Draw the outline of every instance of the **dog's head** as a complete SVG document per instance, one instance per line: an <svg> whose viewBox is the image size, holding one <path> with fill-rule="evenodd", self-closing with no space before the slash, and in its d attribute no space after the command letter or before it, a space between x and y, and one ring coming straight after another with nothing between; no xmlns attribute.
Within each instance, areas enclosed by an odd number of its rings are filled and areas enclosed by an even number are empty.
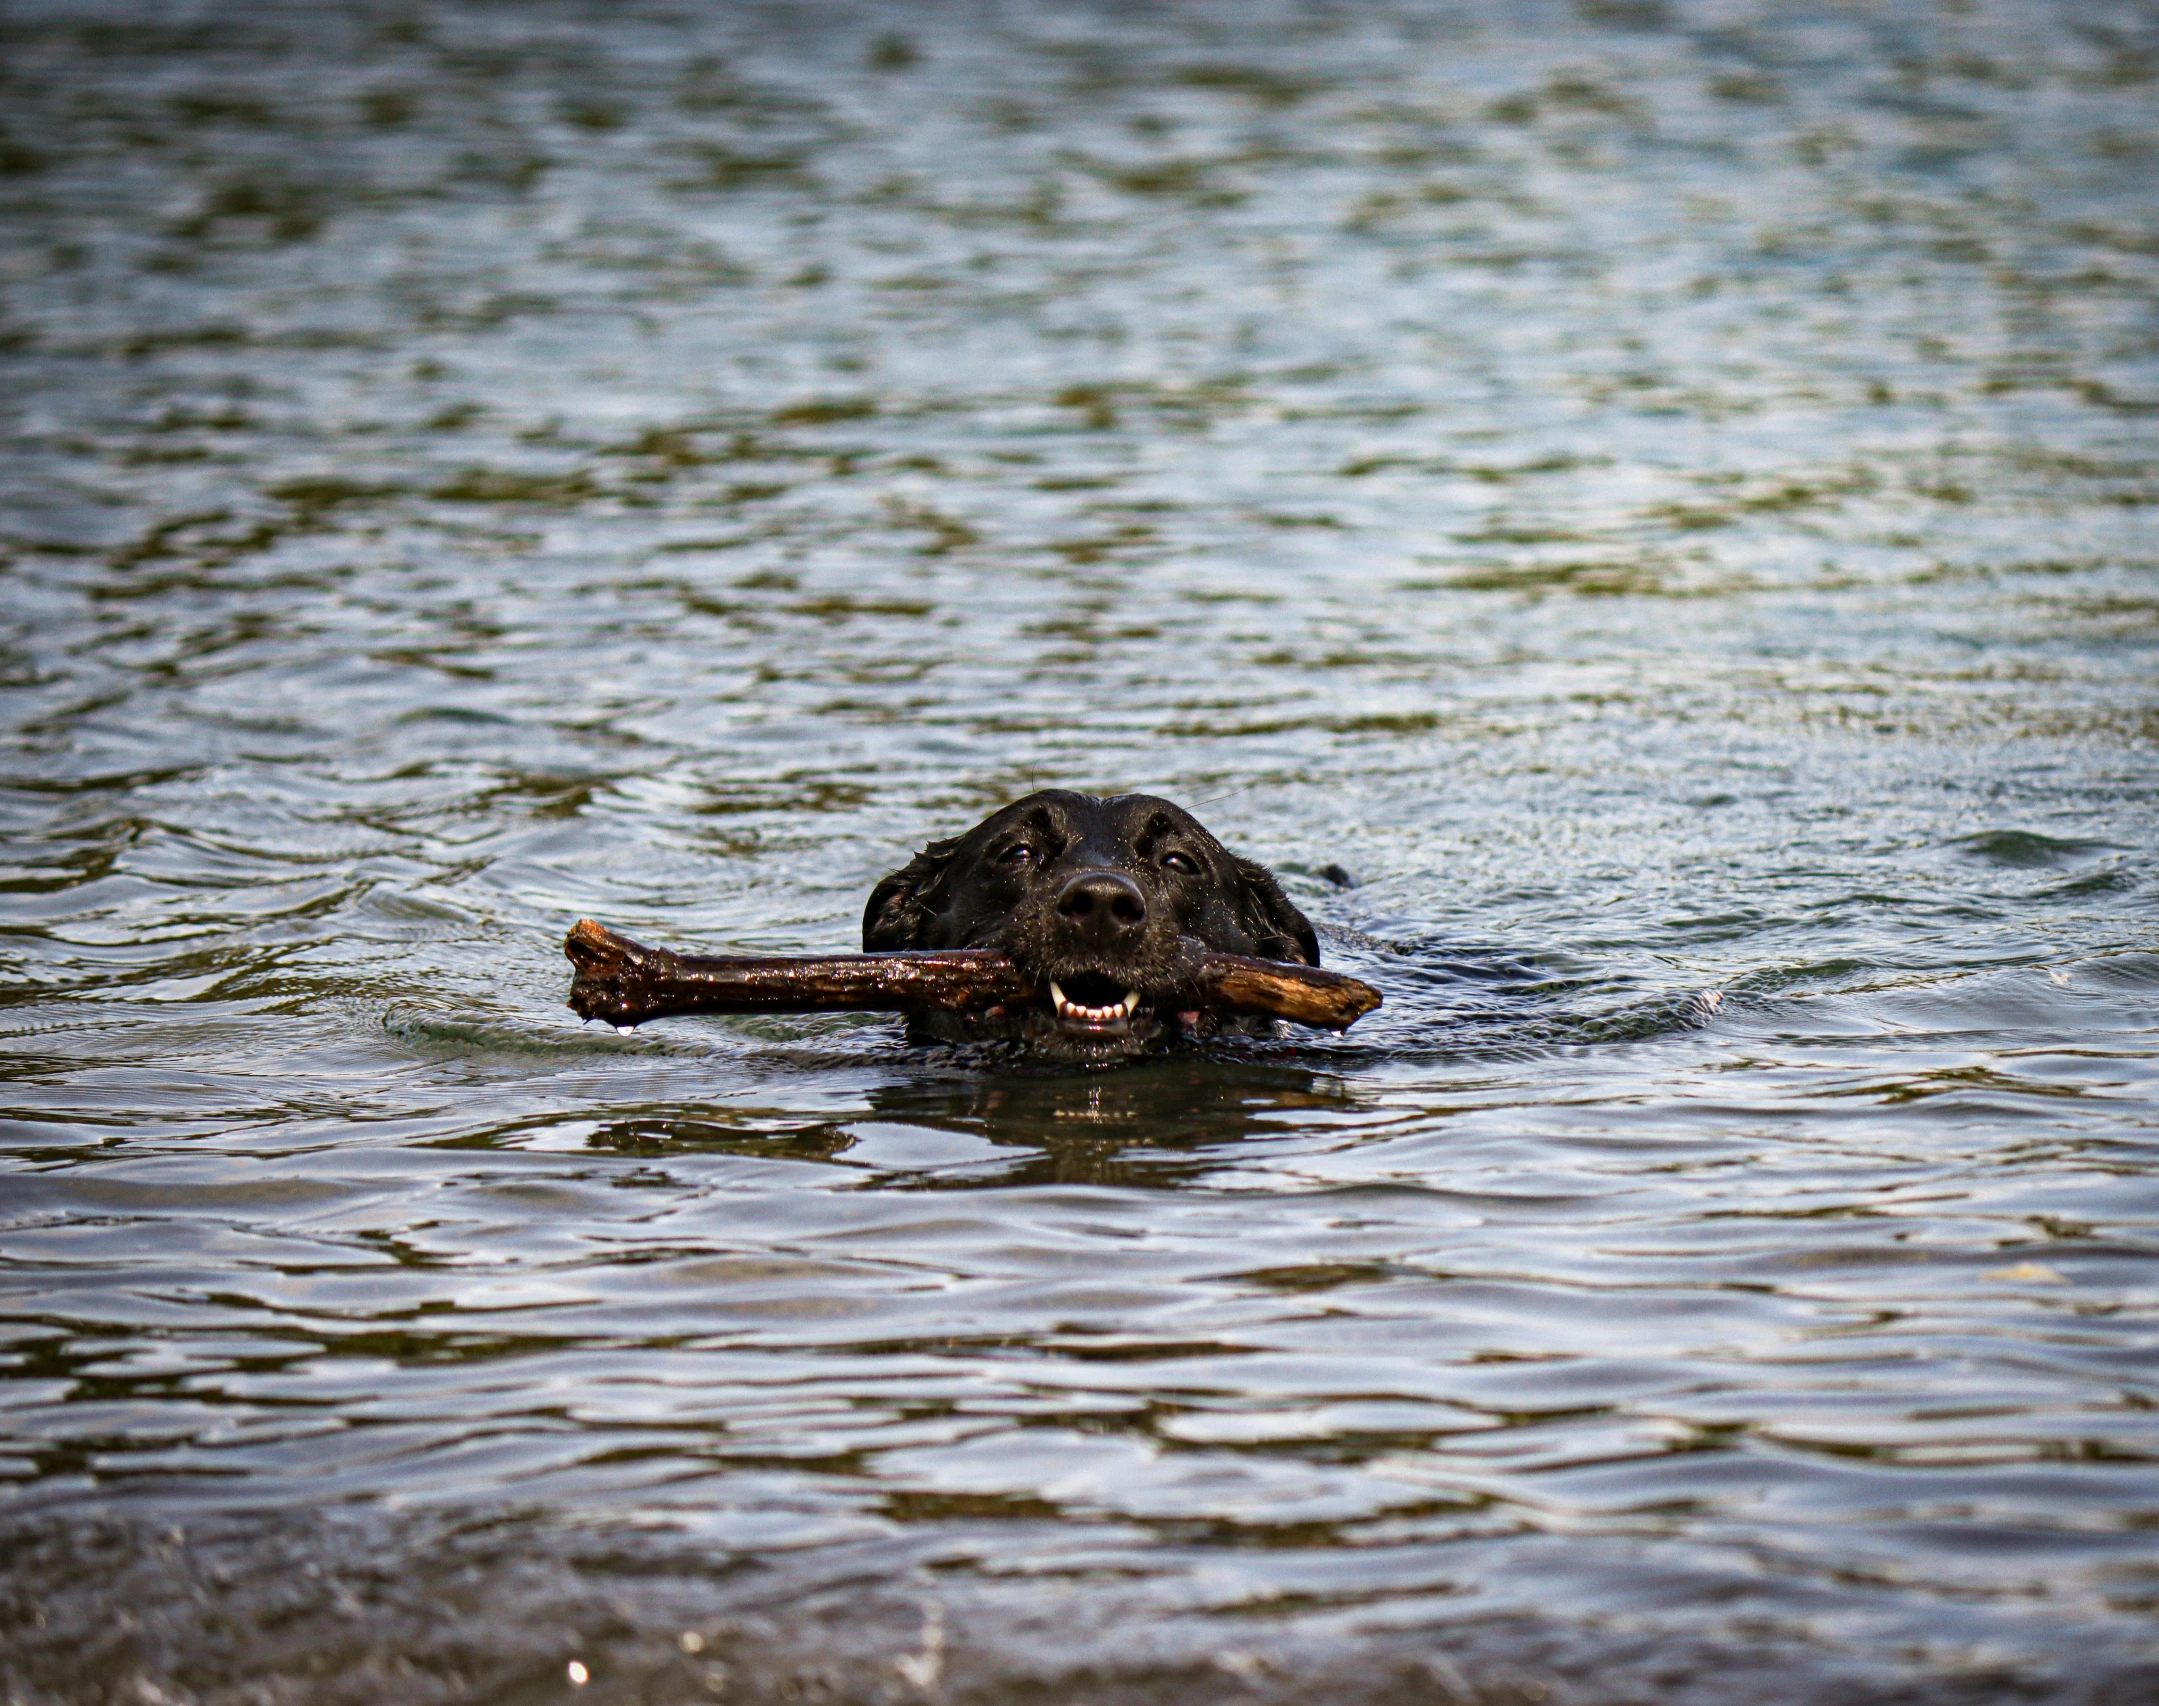
<svg viewBox="0 0 2159 1706"><path fill-rule="evenodd" d="M1230 853L1188 813L1166 800L1140 794L1105 798L1052 789L1016 801L962 836L934 843L874 888L864 912L864 950L998 948L1043 983L1044 995L1023 1012L1000 1009L961 1021L955 1035L1009 1037L1063 1058L1104 1061L1135 1054L1180 1035L1205 1035L1220 1027L1212 1016L1185 1005L1178 939L1189 937L1216 951L1318 965L1315 931L1265 867Z"/></svg>

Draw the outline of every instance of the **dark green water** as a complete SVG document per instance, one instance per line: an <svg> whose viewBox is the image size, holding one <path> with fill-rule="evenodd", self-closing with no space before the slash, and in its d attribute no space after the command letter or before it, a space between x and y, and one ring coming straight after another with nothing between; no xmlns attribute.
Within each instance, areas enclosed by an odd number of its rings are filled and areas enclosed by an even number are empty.
<svg viewBox="0 0 2159 1706"><path fill-rule="evenodd" d="M8 4L0 8L0 553L5 1110L0 1147L0 1696L21 1705L429 1701L2148 1702L2159 1661L2159 659L2159 13L2147 4L853 6ZM1090 1077L985 1075L854 1017L578 1029L557 944L576 916L709 949L847 948L874 878L1012 795L1041 784L1164 791L1278 871L1387 1008L1354 1031Z"/></svg>

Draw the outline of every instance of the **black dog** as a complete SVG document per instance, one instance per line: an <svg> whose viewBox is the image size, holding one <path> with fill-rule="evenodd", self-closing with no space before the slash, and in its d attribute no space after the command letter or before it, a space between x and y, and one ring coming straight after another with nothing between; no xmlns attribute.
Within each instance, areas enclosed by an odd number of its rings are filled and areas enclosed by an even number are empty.
<svg viewBox="0 0 2159 1706"><path fill-rule="evenodd" d="M932 843L905 867L876 884L862 922L864 950L999 948L1045 985L1047 996L1021 1009L995 1008L979 1015L925 1014L911 1021L916 1036L932 1040L1010 1039L1047 1055L1099 1064L1149 1051L1181 1037L1271 1033L1273 1020L1225 1019L1188 1003L1179 970L1181 936L1219 952L1319 965L1316 932L1265 867L1228 852L1187 811L1145 794L1104 798L1054 789L1017 800L963 836Z"/></svg>

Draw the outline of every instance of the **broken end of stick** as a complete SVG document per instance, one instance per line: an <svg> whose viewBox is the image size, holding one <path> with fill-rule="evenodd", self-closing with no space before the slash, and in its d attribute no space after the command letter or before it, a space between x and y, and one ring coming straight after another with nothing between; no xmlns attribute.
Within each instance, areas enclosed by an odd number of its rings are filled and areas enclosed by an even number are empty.
<svg viewBox="0 0 2159 1706"><path fill-rule="evenodd" d="M635 1024L644 1015L628 984L651 971L667 950L651 949L588 918L577 921L564 940L564 951L576 970L567 1004L584 1020L600 1018L619 1025Z"/></svg>
<svg viewBox="0 0 2159 1706"><path fill-rule="evenodd" d="M1346 1029L1359 1019L1383 1006L1384 998L1379 990L1361 980L1344 976L1337 1000L1337 1011L1341 1014L1335 1028Z"/></svg>
<svg viewBox="0 0 2159 1706"><path fill-rule="evenodd" d="M580 975L605 975L609 972L633 969L645 952L642 945L609 929L590 917L578 920L564 939L564 951Z"/></svg>
<svg viewBox="0 0 2159 1706"><path fill-rule="evenodd" d="M1357 979L1334 973L1326 984L1312 983L1299 989L1293 999L1285 1003L1284 1016L1305 1024L1338 1031L1345 1030L1383 1004L1383 995L1375 988Z"/></svg>
<svg viewBox="0 0 2159 1706"><path fill-rule="evenodd" d="M1381 992L1359 979L1313 967L1225 955L1208 955L1203 963L1202 985L1213 998L1235 1009L1266 1014L1316 1028L1343 1030L1383 1004Z"/></svg>

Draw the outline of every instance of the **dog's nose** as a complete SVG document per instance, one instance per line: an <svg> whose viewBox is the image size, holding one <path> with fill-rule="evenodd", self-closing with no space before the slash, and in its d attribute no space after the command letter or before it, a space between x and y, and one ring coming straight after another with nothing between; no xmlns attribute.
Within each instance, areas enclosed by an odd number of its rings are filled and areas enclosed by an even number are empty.
<svg viewBox="0 0 2159 1706"><path fill-rule="evenodd" d="M1146 899L1137 885L1128 878L1113 871L1091 869L1072 876L1057 893L1057 911L1082 938L1105 945L1137 934L1147 921Z"/></svg>

